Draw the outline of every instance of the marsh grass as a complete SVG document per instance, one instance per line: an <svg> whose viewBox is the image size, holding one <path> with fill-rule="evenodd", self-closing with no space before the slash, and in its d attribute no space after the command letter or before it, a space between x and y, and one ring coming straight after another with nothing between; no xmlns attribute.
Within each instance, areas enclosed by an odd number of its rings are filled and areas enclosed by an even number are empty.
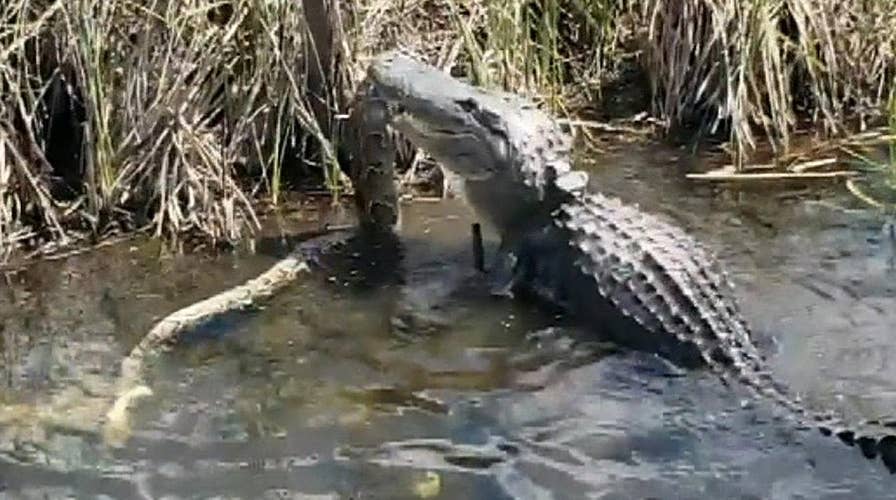
<svg viewBox="0 0 896 500"><path fill-rule="evenodd" d="M850 180L847 184L847 189L859 200L867 205L882 211L896 215L896 82L890 92L887 108L887 124L877 136L877 140L872 140L870 144L851 145L842 149L852 161L857 169L865 174L862 179Z"/></svg>
<svg viewBox="0 0 896 500"><path fill-rule="evenodd" d="M747 2L732 0L685 0L681 2L646 0L641 3L641 23L648 28L645 50L647 74L651 77L656 112L668 119L668 127L691 126L708 135L726 133L738 164L756 148L759 133L779 152L786 151L795 128L803 121L818 125L829 135L843 134L859 124L880 120L890 86L896 76L896 2L885 0L862 2L851 0L755 0Z"/></svg>
<svg viewBox="0 0 896 500"><path fill-rule="evenodd" d="M339 1L338 17L308 21L304 8L322 0L10 0L0 5L0 258L19 245L38 245L143 228L173 243L192 235L211 243L232 243L252 233L257 224L253 203L263 198L278 204L284 189L313 177L335 193L346 185L338 167L340 120L372 54L400 45L478 84L526 94L560 116L578 115L602 104L604 85L619 77L621 64L633 65L649 81L650 109L670 134L683 130L694 136L721 139L739 166L764 142L786 155L796 130L817 129L823 137L835 137L883 124L896 129L896 0L503 0L377 0ZM321 23L330 23L337 45L326 62L316 57ZM406 143L401 158L406 165L417 158Z"/></svg>
<svg viewBox="0 0 896 500"><path fill-rule="evenodd" d="M295 2L254 0L226 2L201 0L174 1L160 0L128 1L84 0L41 2L17 0L3 8L0 32L0 76L4 90L0 110L0 235L4 251L27 238L50 241L81 232L96 235L115 228L127 230L146 227L172 243L191 235L213 244L234 242L258 226L251 198L264 193L276 202L282 188L283 166L296 151L316 149L325 181L332 190L341 187L334 169L336 156L329 134L314 116L305 91L306 68L303 59L308 31L300 5ZM83 110L83 119L70 123L67 141L83 140L76 148L82 153L51 165L43 153L49 148L47 127L62 110L50 108L48 90L55 79L62 79L61 93ZM76 172L72 198L55 200L51 195L70 171ZM237 176L237 168L250 175ZM60 222L63 213L69 224Z"/></svg>
<svg viewBox="0 0 896 500"><path fill-rule="evenodd" d="M475 84L522 93L545 103L552 112L566 114L571 101L592 102L599 99L601 86L605 77L613 68L615 60L613 55L619 41L616 26L622 9L615 0L545 0L538 2L523 0L509 0L505 2L466 2L468 15L460 15L463 5L458 0L450 0L452 19L463 43L463 54L471 79Z"/></svg>
<svg viewBox="0 0 896 500"><path fill-rule="evenodd" d="M4 21L0 28L0 258L6 257L16 245L33 239L37 236L35 228L39 227L56 238L64 240L66 233L62 227L59 207L52 195L48 178L51 169L43 153L39 140L40 128L32 124L36 104L49 85L37 86L30 81L30 70L34 67L19 59L26 50L39 50L35 42L59 8L55 5L26 22L20 22L21 13L27 4L21 1L7 4L0 9L0 18Z"/></svg>

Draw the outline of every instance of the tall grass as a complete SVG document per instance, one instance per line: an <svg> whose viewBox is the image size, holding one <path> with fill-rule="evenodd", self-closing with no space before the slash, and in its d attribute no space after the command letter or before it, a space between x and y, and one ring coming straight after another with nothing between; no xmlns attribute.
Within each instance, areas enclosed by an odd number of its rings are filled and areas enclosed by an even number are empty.
<svg viewBox="0 0 896 500"><path fill-rule="evenodd" d="M258 225L252 203L262 197L278 204L287 183L317 176L331 190L343 185L338 166L340 119L372 53L403 45L435 64L488 86L527 94L563 116L601 105L601 89L619 75L620 61L635 62L650 83L652 112L666 122L668 132L684 130L725 139L740 165L764 142L785 153L795 132L812 127L832 136L880 123L896 127L896 1L892 0L367 0L9 0L0 4L0 258L20 244L38 244L143 227L173 243L193 234L210 243L237 241ZM329 32L338 44L316 56ZM339 8L323 19L318 11L330 4ZM319 18L305 19L309 5Z"/></svg>
<svg viewBox="0 0 896 500"><path fill-rule="evenodd" d="M95 235L117 225L128 229L149 226L156 235L173 241L194 234L211 243L233 242L258 225L250 198L264 191L276 201L281 189L282 166L316 142L319 161L331 166L337 164L329 133L314 116L305 91L307 26L299 3L258 0L217 1L205 0L168 1L79 0L50 2L18 0L2 8L0 71L3 92L0 121L0 240L6 249L27 236L51 240L67 233L59 221L61 210L70 220L69 229L80 227ZM49 108L48 89L54 79L63 78L62 93L83 110L83 121L70 123L69 140L74 142L83 132L82 155L51 166L43 154L50 146L46 128L60 110ZM71 188L78 196L60 201L50 196L66 171L80 172ZM238 178L237 167L251 175Z"/></svg>
<svg viewBox="0 0 896 500"><path fill-rule="evenodd" d="M618 43L617 21L622 11L617 0L545 0L537 2L525 0L509 0L505 2L467 2L467 16L461 15L463 5L455 0L450 3L455 28L462 37L463 51L473 82L480 85L511 90L542 99L555 112L565 110L570 100L594 101L598 97L603 79L614 63L613 53Z"/></svg>
<svg viewBox="0 0 896 500"><path fill-rule="evenodd" d="M851 0L684 0L680 2L645 0L641 2L641 21L648 28L645 46L647 72L652 81L656 112L668 119L669 127L692 126L709 135L726 131L739 161L756 149L758 130L779 151L787 149L792 134L801 119L820 125L828 134L842 134L856 124L879 119L887 98L887 91L896 75L896 2L885 0L862 2Z"/></svg>
<svg viewBox="0 0 896 500"><path fill-rule="evenodd" d="M29 77L30 70L35 67L22 60L22 55L27 51L41 50L35 42L60 9L56 3L23 21L23 13L28 3L22 0L0 7L0 18L4 21L0 28L0 258L6 257L17 244L35 239L38 228L62 240L66 234L61 225L59 207L51 194L48 178L51 168L42 152L39 140L40 129L35 122L36 105L49 85L35 85Z"/></svg>

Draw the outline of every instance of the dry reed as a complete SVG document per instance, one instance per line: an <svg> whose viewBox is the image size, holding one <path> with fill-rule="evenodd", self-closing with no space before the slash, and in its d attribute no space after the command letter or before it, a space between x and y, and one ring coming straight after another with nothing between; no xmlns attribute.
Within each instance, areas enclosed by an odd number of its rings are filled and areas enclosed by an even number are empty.
<svg viewBox="0 0 896 500"><path fill-rule="evenodd" d="M251 233L257 223L252 203L261 196L277 202L287 180L316 175L332 191L342 187L338 164L340 119L372 53L403 45L438 65L464 74L476 83L524 93L565 116L600 104L604 85L617 76L621 63L634 64L649 80L653 114L671 130L681 128L726 138L739 164L766 140L780 153L787 152L793 132L811 125L832 136L886 122L896 129L896 0L637 0L378 0L338 1L337 16L309 23L304 8L337 0L69 0L9 0L0 7L0 260L15 248L145 227L173 243L193 234L213 243L233 242ZM329 62L315 58L321 21L329 23L338 46L329 48Z"/></svg>

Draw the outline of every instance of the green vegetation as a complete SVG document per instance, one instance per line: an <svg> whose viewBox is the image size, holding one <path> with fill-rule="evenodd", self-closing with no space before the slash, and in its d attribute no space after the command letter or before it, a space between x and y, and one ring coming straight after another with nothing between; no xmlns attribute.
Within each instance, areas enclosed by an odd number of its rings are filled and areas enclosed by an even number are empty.
<svg viewBox="0 0 896 500"><path fill-rule="evenodd" d="M0 260L15 248L95 238L116 231L148 230L174 243L192 235L211 243L235 242L256 227L254 203L263 199L278 204L284 189L314 182L336 192L344 185L337 165L340 123L370 54L398 45L409 47L443 67L455 66L477 83L525 93L562 115L583 115L603 107L609 87L634 73L641 76L620 86L624 89L643 80L650 103L646 107L668 133L723 139L740 166L764 143L781 156L789 151L795 131L817 128L829 137L844 136L871 126L888 126L896 136L896 0L503 0L376 0L332 1L339 7L325 15L325 0L10 0L0 5ZM891 141L889 172L896 179L896 141Z"/></svg>
<svg viewBox="0 0 896 500"><path fill-rule="evenodd" d="M888 115L888 121L885 131L869 143L861 143L845 147L844 151L853 159L857 170L863 171L865 175L863 179L847 181L847 187L859 200L872 207L896 215L896 84L890 93L887 109Z"/></svg>

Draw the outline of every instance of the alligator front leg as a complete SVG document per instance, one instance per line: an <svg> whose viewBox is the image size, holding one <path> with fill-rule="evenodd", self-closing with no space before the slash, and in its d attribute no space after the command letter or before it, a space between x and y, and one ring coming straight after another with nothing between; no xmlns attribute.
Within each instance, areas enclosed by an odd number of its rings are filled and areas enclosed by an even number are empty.
<svg viewBox="0 0 896 500"><path fill-rule="evenodd" d="M565 294L568 269L568 264L572 258L567 236L552 224L540 227L530 228L519 234L515 234L510 239L506 234L502 239L494 264L489 271L490 277L491 295L514 298L514 292L523 289L531 291L533 286L537 288L540 294L550 294L550 300L563 307L566 303Z"/></svg>
<svg viewBox="0 0 896 500"><path fill-rule="evenodd" d="M550 228L528 229L521 234L515 233L503 235L493 264L489 271L490 290L493 296L513 298L515 290L524 285L530 278L538 259L545 259L549 261L554 253L552 246L556 244Z"/></svg>

